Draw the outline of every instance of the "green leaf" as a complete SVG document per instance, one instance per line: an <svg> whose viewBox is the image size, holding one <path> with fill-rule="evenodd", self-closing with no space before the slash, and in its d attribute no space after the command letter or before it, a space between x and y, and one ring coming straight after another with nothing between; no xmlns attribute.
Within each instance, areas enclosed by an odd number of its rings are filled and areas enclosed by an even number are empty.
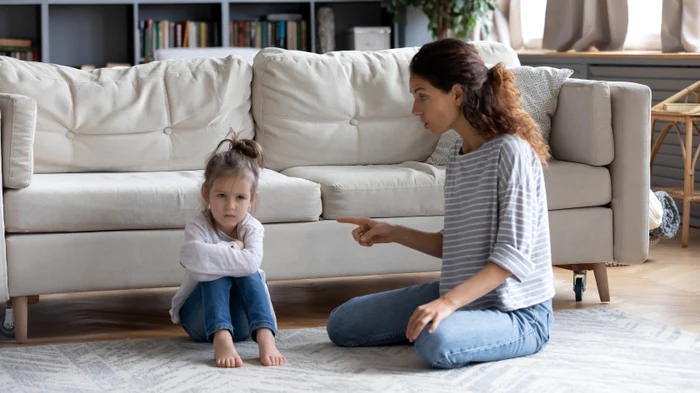
<svg viewBox="0 0 700 393"><path fill-rule="evenodd" d="M406 24L406 8L413 7L421 10L428 18L428 28L436 40L439 36L439 32L450 29L453 37L465 38L476 29L477 24L496 9L496 0L381 0L381 6L386 9L388 13L392 15L393 22L399 24ZM484 25L483 33L488 35L488 27Z"/></svg>

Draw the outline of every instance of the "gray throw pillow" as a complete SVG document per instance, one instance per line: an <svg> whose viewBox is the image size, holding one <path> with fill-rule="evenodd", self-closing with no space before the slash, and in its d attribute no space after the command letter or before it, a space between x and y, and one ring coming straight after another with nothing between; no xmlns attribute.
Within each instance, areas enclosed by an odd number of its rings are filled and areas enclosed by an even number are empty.
<svg viewBox="0 0 700 393"><path fill-rule="evenodd" d="M523 109L528 112L539 126L546 142L548 143L551 129L551 118L557 110L558 97L564 82L573 74L573 70L564 68L519 66L507 68L514 73L516 82L522 95ZM454 130L449 130L441 135L436 147L426 163L437 166L446 165L450 150L459 136Z"/></svg>

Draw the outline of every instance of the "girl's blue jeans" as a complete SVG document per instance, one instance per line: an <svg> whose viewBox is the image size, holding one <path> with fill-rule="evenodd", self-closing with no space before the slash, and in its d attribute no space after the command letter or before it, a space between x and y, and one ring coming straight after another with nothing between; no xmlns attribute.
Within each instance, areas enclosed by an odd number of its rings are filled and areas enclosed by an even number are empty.
<svg viewBox="0 0 700 393"><path fill-rule="evenodd" d="M229 330L235 342L242 341L250 337L256 341L256 329L267 328L271 330L273 335L277 334L277 326L274 311L264 282L258 271L254 275L243 277L225 277L211 281L198 283L197 287L184 303L180 311L181 324L190 337L197 341L212 342L214 333L223 329Z"/></svg>
<svg viewBox="0 0 700 393"><path fill-rule="evenodd" d="M427 365L437 368L455 368L478 362L494 361L530 355L538 352L548 343L553 322L551 299L537 305L509 312L504 312L493 309L457 311L441 321L436 332L428 333L429 323L414 343L416 353ZM439 298L439 282L413 286L354 298L332 311L327 324L327 329L330 340L337 345L351 347L387 345L409 343L405 335L409 319L417 307Z"/></svg>

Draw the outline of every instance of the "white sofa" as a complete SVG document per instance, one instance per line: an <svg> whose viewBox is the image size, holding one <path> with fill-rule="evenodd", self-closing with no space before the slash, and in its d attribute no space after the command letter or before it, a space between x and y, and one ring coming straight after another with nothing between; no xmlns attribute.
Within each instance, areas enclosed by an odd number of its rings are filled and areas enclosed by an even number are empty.
<svg viewBox="0 0 700 393"><path fill-rule="evenodd" d="M438 142L411 114L412 98L408 91L408 62L418 48L404 48L381 52L341 52L322 55L269 48L258 53L252 66L240 57L206 58L156 62L125 69L83 71L51 64L31 63L0 56L0 110L2 139L3 209L0 221L0 301L12 299L18 342L27 338L27 297L43 294L179 286L184 271L177 261L185 223L200 207L199 186L206 157L232 127L241 137L256 138L265 150L266 167L261 177L259 204L254 213L266 226L264 268L270 280L294 279L436 271L441 261L396 245L362 248L353 243L349 226L333 221L341 215L371 216L433 232L442 228L444 169L424 163ZM554 265L613 262L642 263L648 252L649 128L651 93L646 86L631 83L570 80L563 86L550 135L554 159L546 173ZM499 43L477 42L485 62L520 65L515 52Z"/></svg>
<svg viewBox="0 0 700 393"><path fill-rule="evenodd" d="M245 47L203 47L199 48L165 48L154 50L154 60L158 61L169 60L182 60L200 58L217 57L224 58L230 55L239 56L252 65L255 57L261 48Z"/></svg>

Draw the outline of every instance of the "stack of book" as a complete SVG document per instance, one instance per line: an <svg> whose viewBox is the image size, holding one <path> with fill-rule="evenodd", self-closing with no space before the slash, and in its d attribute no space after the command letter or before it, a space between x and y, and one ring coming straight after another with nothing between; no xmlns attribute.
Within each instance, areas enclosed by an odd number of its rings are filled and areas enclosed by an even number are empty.
<svg viewBox="0 0 700 393"><path fill-rule="evenodd" d="M292 50L308 50L308 25L307 21L303 20L301 14L269 14L262 19L231 20L229 24L229 40L230 46L239 47L246 47L263 48L272 46Z"/></svg>
<svg viewBox="0 0 700 393"><path fill-rule="evenodd" d="M202 47L211 47L220 46L219 23L215 22L193 21L181 21L177 22L165 20L155 21L151 19L139 21L139 52L141 59L145 62L153 60L155 50L159 49L189 47L193 48Z"/></svg>
<svg viewBox="0 0 700 393"><path fill-rule="evenodd" d="M301 14L269 14L264 17L240 20L230 20L229 25L229 47L246 47L263 48L273 46L293 50L309 51L309 33L308 22L304 20ZM174 48L186 48L217 47L221 46L219 23L215 22L195 21L175 21L146 19L139 22L138 31L138 51L140 58L140 62L148 62L153 60L155 51L159 49Z"/></svg>
<svg viewBox="0 0 700 393"><path fill-rule="evenodd" d="M36 61L40 61L39 51L35 48L32 47L31 40L19 39L0 38L0 56L7 56L16 58L21 60Z"/></svg>

